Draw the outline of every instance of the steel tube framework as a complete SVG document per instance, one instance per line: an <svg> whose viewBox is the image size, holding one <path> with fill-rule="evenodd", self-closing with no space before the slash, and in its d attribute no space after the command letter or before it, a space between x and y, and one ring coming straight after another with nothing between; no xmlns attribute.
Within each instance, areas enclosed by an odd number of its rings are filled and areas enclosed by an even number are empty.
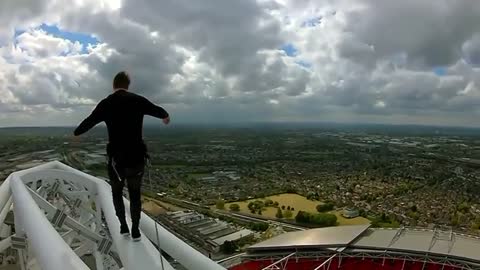
<svg viewBox="0 0 480 270"><path fill-rule="evenodd" d="M296 253L294 252L280 259L265 267L261 270L266 270L279 269L284 270L286 266L288 263L289 258L295 255ZM280 265L280 267L277 266Z"/></svg>
<svg viewBox="0 0 480 270"><path fill-rule="evenodd" d="M319 270L326 265L327 265L327 262L329 266L330 264L330 262L339 254L335 254L331 256L331 257L324 261L324 262L314 269L315 270Z"/></svg>
<svg viewBox="0 0 480 270"><path fill-rule="evenodd" d="M159 224L157 225L158 235L160 240L157 244L155 225L156 222L143 212L141 214L140 226L142 231L150 241L160 247L160 248L185 267L190 270L225 270L225 269L184 242L168 231ZM69 171L72 171L84 177L92 180L96 182L99 182L105 187L99 191L99 197L103 205L107 204L111 205L110 213L115 222L114 230L119 230L114 213L113 205L111 197L111 192L108 184L97 178L74 169L56 161L57 166L62 169ZM129 209L129 200L124 199L126 209ZM148 251L151 252L156 249L149 248ZM158 253L153 255L159 257ZM125 214L129 215L128 210ZM164 258L164 264L166 261Z"/></svg>
<svg viewBox="0 0 480 270"><path fill-rule="evenodd" d="M11 182L13 198L15 204L16 210L15 214L18 215L22 223L22 227L27 236L33 251L42 269L56 270L69 269L73 269L84 270L89 269L85 264L72 250L65 242L43 214L41 210L35 203L21 179L14 173L11 178ZM48 244L49 248L44 247Z"/></svg>
<svg viewBox="0 0 480 270"><path fill-rule="evenodd" d="M120 235L118 221L115 214L110 186L104 181L56 161L11 174L0 186L0 229L13 203L16 234L0 241L0 253L12 247L18 251L18 261L22 270L44 269L53 270L74 269L89 269L80 257L86 254L93 254L96 268L100 270L136 269L149 270L157 269L170 270L174 269L155 247L156 245L189 270L225 270L225 269L188 245L143 213L140 224L143 235L140 242L134 242ZM129 201L125 200L126 209L129 209ZM158 242L156 228L158 231Z"/></svg>

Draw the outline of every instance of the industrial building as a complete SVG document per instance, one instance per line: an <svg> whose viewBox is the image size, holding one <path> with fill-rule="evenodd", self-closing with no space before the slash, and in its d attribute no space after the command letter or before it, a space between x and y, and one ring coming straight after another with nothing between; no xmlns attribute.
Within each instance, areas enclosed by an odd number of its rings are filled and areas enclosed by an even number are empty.
<svg viewBox="0 0 480 270"><path fill-rule="evenodd" d="M247 229L238 229L231 226L226 222L207 217L193 210L170 212L166 214L168 218L183 227L183 229L191 232L203 239L207 243L212 246L212 250L216 250L226 241L236 241L248 237L253 236L253 232Z"/></svg>

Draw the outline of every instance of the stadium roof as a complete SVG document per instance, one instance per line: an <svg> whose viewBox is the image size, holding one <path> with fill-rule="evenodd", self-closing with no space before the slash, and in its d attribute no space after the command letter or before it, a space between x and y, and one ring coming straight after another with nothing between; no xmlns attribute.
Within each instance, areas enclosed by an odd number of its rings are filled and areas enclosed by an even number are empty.
<svg viewBox="0 0 480 270"><path fill-rule="evenodd" d="M283 234L268 240L249 247L249 250L255 250L277 248L287 248L294 247L298 248L303 247L327 247L332 246L347 245L353 241L371 225L355 225L353 226L327 227L327 228L312 229L304 231L292 232Z"/></svg>
<svg viewBox="0 0 480 270"><path fill-rule="evenodd" d="M476 237L450 231L409 228L369 228L369 224L359 226L350 226L332 227L287 233L249 247L248 252L253 255L256 252L275 252L275 250L309 250L313 249L318 250L357 251L364 250L382 252L388 252L429 255L447 257L470 261L480 265L480 237Z"/></svg>
<svg viewBox="0 0 480 270"><path fill-rule="evenodd" d="M452 256L471 259L476 261L480 261L480 238L458 233L447 231L420 229L409 229L402 228L398 229L369 229L356 241L351 246L366 248L385 249L399 251L405 250L417 252Z"/></svg>

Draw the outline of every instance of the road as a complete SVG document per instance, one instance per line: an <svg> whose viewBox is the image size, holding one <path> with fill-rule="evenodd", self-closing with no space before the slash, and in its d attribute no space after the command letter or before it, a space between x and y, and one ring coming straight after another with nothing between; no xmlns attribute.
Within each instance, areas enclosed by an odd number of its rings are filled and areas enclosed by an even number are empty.
<svg viewBox="0 0 480 270"><path fill-rule="evenodd" d="M304 230L309 229L299 226L293 225L288 223L282 222L276 220L272 220L267 218L260 218L248 216L244 214L238 213L233 213L228 211L222 210L212 210L216 213L220 213L220 214L232 217L236 217L255 222L267 222L270 224L276 225L293 230Z"/></svg>

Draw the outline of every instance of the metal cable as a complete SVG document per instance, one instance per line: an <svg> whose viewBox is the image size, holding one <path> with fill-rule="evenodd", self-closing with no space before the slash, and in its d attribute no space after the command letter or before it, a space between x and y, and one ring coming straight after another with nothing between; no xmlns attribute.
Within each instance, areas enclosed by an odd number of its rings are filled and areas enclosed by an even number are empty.
<svg viewBox="0 0 480 270"><path fill-rule="evenodd" d="M163 257L161 253L161 249L159 237L157 223L156 219L154 219L155 227L157 242L158 249L161 263L162 269L163 270L164 270ZM149 180L150 190L151 191L153 190L153 186L151 178L151 163L150 159L147 158L147 171Z"/></svg>

